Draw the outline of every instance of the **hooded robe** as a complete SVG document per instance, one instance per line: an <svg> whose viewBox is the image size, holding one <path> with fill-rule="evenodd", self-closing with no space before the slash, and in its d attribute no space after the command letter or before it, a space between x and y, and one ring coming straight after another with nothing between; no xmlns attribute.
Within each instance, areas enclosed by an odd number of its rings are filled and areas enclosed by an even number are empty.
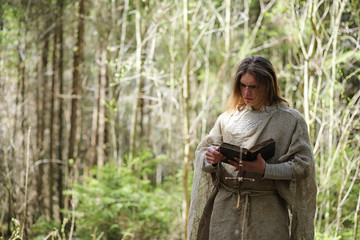
<svg viewBox="0 0 360 240"><path fill-rule="evenodd" d="M255 112L251 107L246 107L240 111L226 112L220 115L210 133L200 141L195 153L193 185L188 223L188 239L199 239L204 240L220 238L227 239L283 239L306 240L314 239L314 223L317 189L313 154L306 122L299 112L282 104L266 106ZM273 138L276 143L275 155L270 159L266 159L266 170L264 176L256 173L245 172L245 177L253 178L256 182L245 182L241 183L231 180L226 180L225 177L238 175L232 166L222 163L213 166L206 163L205 154L207 147L220 144L225 142L249 149L253 146L269 139ZM283 175L275 172L290 169L291 178L281 176ZM271 234L277 237L271 237Z"/></svg>

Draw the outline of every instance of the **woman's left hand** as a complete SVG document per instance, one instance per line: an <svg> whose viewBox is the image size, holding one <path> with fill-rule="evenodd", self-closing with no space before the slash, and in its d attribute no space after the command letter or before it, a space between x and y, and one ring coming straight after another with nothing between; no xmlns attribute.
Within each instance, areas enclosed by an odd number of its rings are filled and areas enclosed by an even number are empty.
<svg viewBox="0 0 360 240"><path fill-rule="evenodd" d="M262 157L260 153L257 155L257 159L254 161L242 161L242 166L243 164L242 171L244 171L255 172L263 175L265 173L266 163L264 159ZM238 167L236 170L240 170ZM238 158L237 160L239 160Z"/></svg>

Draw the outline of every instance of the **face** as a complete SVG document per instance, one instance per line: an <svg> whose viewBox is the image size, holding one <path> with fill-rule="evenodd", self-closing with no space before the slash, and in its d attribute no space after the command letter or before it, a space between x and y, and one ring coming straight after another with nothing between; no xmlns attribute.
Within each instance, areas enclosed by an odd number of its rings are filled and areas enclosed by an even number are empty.
<svg viewBox="0 0 360 240"><path fill-rule="evenodd" d="M247 106L251 106L254 110L259 110L264 104L264 100L262 92L259 89L259 87L256 80L254 76L248 73L244 73L246 74L243 74L240 80L240 87L241 93L245 103Z"/></svg>

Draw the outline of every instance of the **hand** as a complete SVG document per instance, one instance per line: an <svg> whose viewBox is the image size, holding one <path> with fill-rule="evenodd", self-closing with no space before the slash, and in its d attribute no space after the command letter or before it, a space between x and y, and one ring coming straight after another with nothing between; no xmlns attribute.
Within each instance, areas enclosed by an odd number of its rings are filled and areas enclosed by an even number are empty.
<svg viewBox="0 0 360 240"><path fill-rule="evenodd" d="M246 171L258 173L263 175L265 173L266 163L265 161L262 157L260 153L259 153L256 160L251 162L249 161L242 161L243 168L241 169L244 171ZM239 171L239 167L238 166L236 170ZM239 160L238 158L237 160Z"/></svg>
<svg viewBox="0 0 360 240"><path fill-rule="evenodd" d="M242 162L239 158L235 158L236 161L228 159L228 163L236 168L235 171L240 171L240 167L243 167L243 160Z"/></svg>
<svg viewBox="0 0 360 240"><path fill-rule="evenodd" d="M206 160L209 164L216 164L221 161L225 159L225 156L219 152L219 146L210 146L212 147L208 147L205 154Z"/></svg>

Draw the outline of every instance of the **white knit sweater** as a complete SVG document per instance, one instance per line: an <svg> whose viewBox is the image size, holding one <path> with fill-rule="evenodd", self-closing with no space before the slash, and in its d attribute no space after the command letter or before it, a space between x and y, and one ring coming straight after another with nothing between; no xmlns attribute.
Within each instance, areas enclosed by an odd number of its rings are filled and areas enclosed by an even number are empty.
<svg viewBox="0 0 360 240"><path fill-rule="evenodd" d="M232 132L245 132L250 131L256 127L262 120L267 118L270 114L272 107L264 106L259 110L254 110L248 106L242 111L236 111L230 115L227 124L230 126L229 129ZM290 162L282 162L284 163L272 164L266 163L265 173L263 177L268 179L281 180L289 180L293 179L293 177ZM209 164L204 157L203 162L204 160L203 170L206 172L212 172L216 170L216 165Z"/></svg>

